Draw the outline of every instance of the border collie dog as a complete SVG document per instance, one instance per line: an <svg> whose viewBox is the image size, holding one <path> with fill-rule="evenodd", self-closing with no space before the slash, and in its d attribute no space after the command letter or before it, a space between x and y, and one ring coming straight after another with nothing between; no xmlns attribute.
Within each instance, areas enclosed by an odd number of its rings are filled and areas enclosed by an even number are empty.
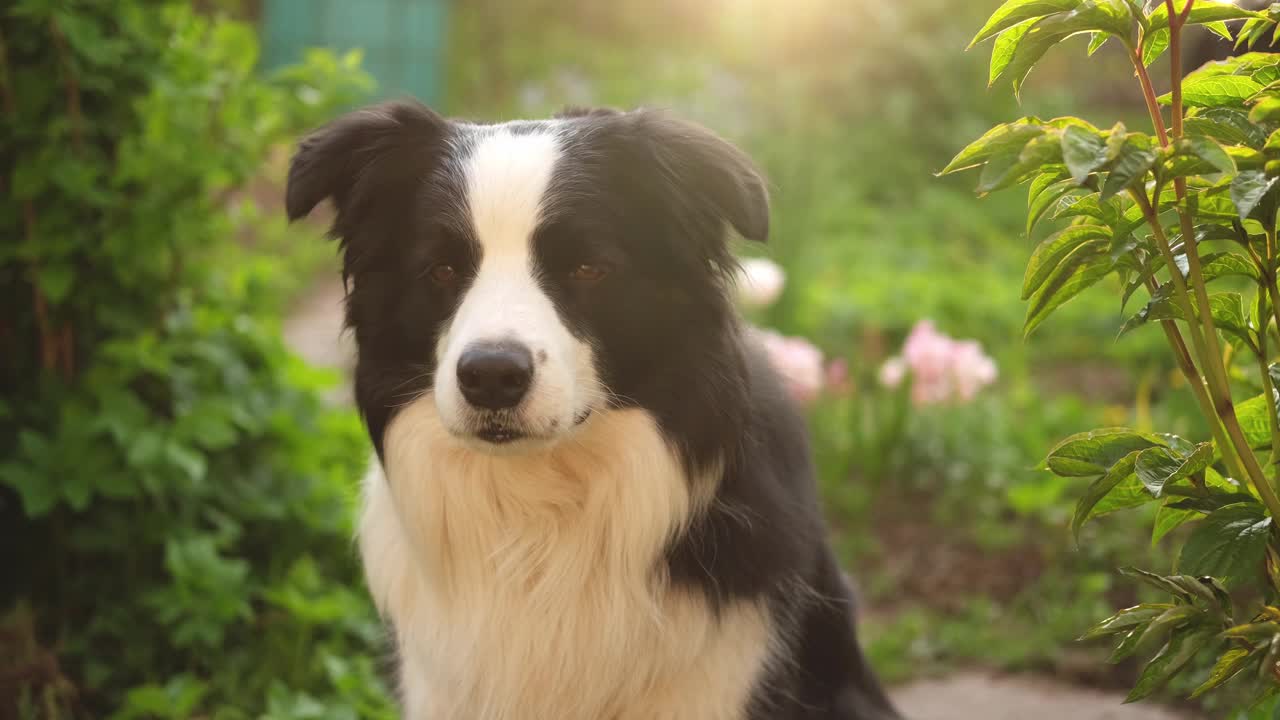
<svg viewBox="0 0 1280 720"><path fill-rule="evenodd" d="M295 220L331 197L347 285L346 320L356 339L355 395L378 457L363 486L358 542L369 587L395 638L402 711L411 720L883 720L897 717L860 650L855 634L852 594L825 539L804 424L731 304L729 229L750 240L764 241L769 222L766 188L747 156L706 130L653 111L571 110L550 120L484 125L448 120L411 100L353 111L301 142L288 177L287 212Z"/></svg>

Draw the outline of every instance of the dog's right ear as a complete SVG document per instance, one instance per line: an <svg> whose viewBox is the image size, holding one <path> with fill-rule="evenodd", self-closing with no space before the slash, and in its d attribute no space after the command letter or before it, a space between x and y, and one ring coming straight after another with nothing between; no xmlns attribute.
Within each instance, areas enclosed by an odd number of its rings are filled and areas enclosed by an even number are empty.
<svg viewBox="0 0 1280 720"><path fill-rule="evenodd" d="M417 101L393 101L351 112L315 131L301 141L291 163L287 181L286 210L291 221L305 216L325 198L332 197L340 217L352 214L380 190L370 185L401 180L427 171L448 129L448 121Z"/></svg>

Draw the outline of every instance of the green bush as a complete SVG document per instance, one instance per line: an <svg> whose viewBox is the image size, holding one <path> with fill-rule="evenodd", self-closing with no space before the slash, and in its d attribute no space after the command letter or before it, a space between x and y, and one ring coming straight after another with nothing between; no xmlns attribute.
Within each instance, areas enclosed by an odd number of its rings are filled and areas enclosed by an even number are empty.
<svg viewBox="0 0 1280 720"><path fill-rule="evenodd" d="M1121 569L1160 600L1125 608L1088 631L1083 639L1110 638L1117 645L1111 661L1151 654L1127 699L1138 701L1168 686L1197 697L1222 687L1272 716L1280 685L1280 542L1275 526L1280 507L1275 485L1280 479L1280 424L1274 383L1280 380L1273 342L1280 340L1277 227L1280 199L1280 53L1250 52L1182 74L1184 30L1200 24L1244 49L1276 34L1280 3L1261 13L1209 0L1170 0L1142 5L1135 0L1008 0L996 10L972 43L995 38L990 65L991 84L1011 83L1016 94L1045 52L1071 35L1088 34L1090 54L1107 43L1123 48L1145 99L1154 133L1130 132L1122 121L1106 131L1076 117L1028 118L999 125L961 151L943 172L982 168L977 188L982 194L1029 183L1027 234L1043 237L1029 259L1020 294L1028 303L1024 332L1029 335L1053 312L1108 276L1118 276L1112 295L1145 294L1148 302L1119 326L1120 335L1159 325L1209 432L1199 441L1116 426L1072 435L1050 450L1043 467L1060 480L1086 483L1070 524L1075 531L1099 515L1154 504L1153 544L1181 525L1192 524L1171 574ZM1167 52L1171 92L1158 98L1149 68ZM1045 225L1057 231L1035 235Z"/></svg>
<svg viewBox="0 0 1280 720"><path fill-rule="evenodd" d="M361 586L350 542L350 490L368 451L356 416L324 406L319 392L329 380L284 351L277 320L282 289L299 283L287 258L245 260L244 235L254 233L252 198L239 197L239 188L262 169L270 148L358 99L370 85L355 55L310 54L302 65L262 78L256 73L257 41L251 26L205 17L178 2L22 0L0 14L0 307L0 539L7 582L0 597L0 677L24 679L15 687L0 684L0 717L391 717L387 696L374 670L382 633Z"/></svg>

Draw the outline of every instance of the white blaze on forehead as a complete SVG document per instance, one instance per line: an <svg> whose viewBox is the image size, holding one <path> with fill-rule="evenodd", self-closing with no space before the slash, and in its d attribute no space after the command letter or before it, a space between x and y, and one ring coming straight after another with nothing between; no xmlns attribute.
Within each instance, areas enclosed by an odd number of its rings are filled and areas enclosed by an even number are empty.
<svg viewBox="0 0 1280 720"><path fill-rule="evenodd" d="M554 308L536 281L531 245L559 152L555 138L544 132L517 134L501 127L479 136L464 164L467 209L480 251L480 264L455 318L453 335L463 342L498 340L515 335L545 335L545 324L555 318ZM550 338L527 337L532 346Z"/></svg>
<svg viewBox="0 0 1280 720"><path fill-rule="evenodd" d="M560 151L555 137L546 131L515 134L508 129L500 128L483 136L478 140L464 166L467 200L474 231L481 245L484 257L505 256L528 258L528 242L535 229Z"/></svg>
<svg viewBox="0 0 1280 720"><path fill-rule="evenodd" d="M539 280L531 242L546 207L553 174L561 152L555 133L545 128L533 128L531 132L515 133L505 126L480 130L461 165L468 218L480 250L479 266L436 350L439 367L449 369L436 375L436 404L447 426L462 434L476 417L457 386L455 368L464 349L479 343L512 341L524 346L537 360L532 383L517 411L517 421L526 434L545 437L571 428L599 394L592 349L569 331Z"/></svg>

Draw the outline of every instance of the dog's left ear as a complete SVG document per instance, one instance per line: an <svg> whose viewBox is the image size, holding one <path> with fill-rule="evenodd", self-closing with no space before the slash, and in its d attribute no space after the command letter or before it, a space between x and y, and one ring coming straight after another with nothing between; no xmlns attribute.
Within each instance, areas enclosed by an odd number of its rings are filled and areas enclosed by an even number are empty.
<svg viewBox="0 0 1280 720"><path fill-rule="evenodd" d="M744 152L703 127L656 112L640 111L636 119L640 129L649 141L649 149L659 168L680 195L681 202L692 202L709 209L746 239L763 242L767 239L769 228L769 198L765 183L754 163Z"/></svg>
<svg viewBox="0 0 1280 720"><path fill-rule="evenodd" d="M409 176L422 174L429 166L447 129L447 121L426 106L411 100L400 100L369 107L346 114L312 133L301 141L291 163L286 189L286 210L290 221L306 215L325 198L332 197L340 219L358 213L362 205L387 191L386 184Z"/></svg>

